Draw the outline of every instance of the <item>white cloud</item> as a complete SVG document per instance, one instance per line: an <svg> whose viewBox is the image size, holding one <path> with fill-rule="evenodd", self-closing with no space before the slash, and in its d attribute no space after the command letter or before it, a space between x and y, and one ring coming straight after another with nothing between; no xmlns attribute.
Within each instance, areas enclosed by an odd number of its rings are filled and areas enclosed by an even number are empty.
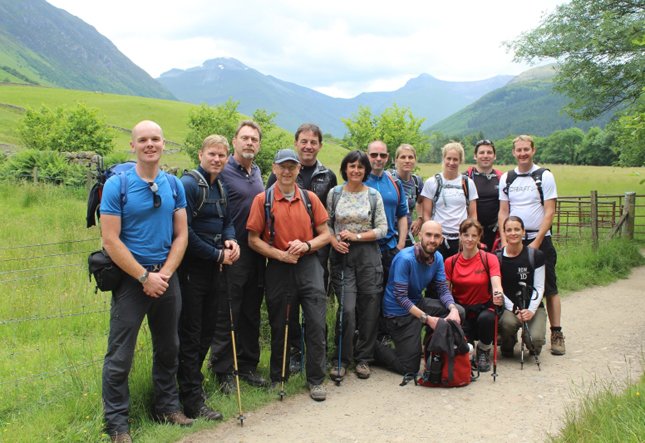
<svg viewBox="0 0 645 443"><path fill-rule="evenodd" d="M55 5L93 25L134 62L155 77L172 68L184 69L202 64L205 60L217 57L233 57L261 72L336 96L352 96L365 91L397 89L408 79L424 72L444 80L478 80L501 74L516 74L526 69L526 65L514 64L501 43L535 27L544 12L550 12L564 0L490 0L486 2L459 0L440 2L410 0L388 1L345 1L248 0L242 3L220 0L184 0L180 2L158 2L150 0L49 0Z"/></svg>

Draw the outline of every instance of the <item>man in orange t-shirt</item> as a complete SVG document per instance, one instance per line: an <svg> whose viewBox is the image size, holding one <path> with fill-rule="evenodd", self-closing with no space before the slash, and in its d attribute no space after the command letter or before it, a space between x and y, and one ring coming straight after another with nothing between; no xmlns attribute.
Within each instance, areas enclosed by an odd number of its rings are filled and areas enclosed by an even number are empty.
<svg viewBox="0 0 645 443"><path fill-rule="evenodd" d="M250 247L268 259L265 277L266 300L271 330L271 344L270 375L272 383L276 384L282 380L285 316L289 308L301 304L307 326L306 341L306 376L312 399L322 401L326 399L326 392L323 383L326 373L326 341L325 332L327 300L321 264L314 252L331 242L327 224L328 214L317 196L312 192L297 188L296 179L300 170L300 164L295 152L290 149L283 149L277 152L272 169L276 177L275 185L256 196L252 204L247 223ZM269 205L270 215L267 220L265 202L268 195L272 200ZM283 377L288 378L287 370Z"/></svg>

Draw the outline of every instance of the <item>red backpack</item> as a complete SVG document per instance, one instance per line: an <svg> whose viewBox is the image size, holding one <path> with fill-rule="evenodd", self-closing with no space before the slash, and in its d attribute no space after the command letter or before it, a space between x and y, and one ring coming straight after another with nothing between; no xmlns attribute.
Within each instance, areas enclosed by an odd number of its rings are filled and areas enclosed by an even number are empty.
<svg viewBox="0 0 645 443"><path fill-rule="evenodd" d="M469 346L460 325L450 320L446 321L440 318L434 331L428 329L424 342L424 350L425 370L415 383L425 387L461 387L470 384L473 379L470 360Z"/></svg>

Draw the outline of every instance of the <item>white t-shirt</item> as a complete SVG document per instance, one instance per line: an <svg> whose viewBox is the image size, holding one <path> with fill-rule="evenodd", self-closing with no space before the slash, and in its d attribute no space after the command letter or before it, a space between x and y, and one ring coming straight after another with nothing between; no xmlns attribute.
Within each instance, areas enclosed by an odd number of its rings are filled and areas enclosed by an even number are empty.
<svg viewBox="0 0 645 443"><path fill-rule="evenodd" d="M462 177L461 173L456 179L448 180L441 174L443 185L441 192L437 201L434 206L433 211L432 220L439 222L442 226L442 230L444 234L458 235L460 223L468 217L466 200L462 186ZM437 182L434 175L425 181L421 195L433 201L437 188ZM469 202L478 199L478 195L476 187L473 181L469 178L467 178L469 193Z"/></svg>
<svg viewBox="0 0 645 443"><path fill-rule="evenodd" d="M531 176L517 176L511 185L508 190L508 195L503 191L506 187L507 173L504 173L500 179L499 188L499 197L500 201L508 201L510 208L509 215L518 216L523 220L527 234L528 239L535 238L539 229L544 216L544 207L541 203L540 198L536 183ZM547 170L542 174L542 188L545 201L553 199L557 199L557 190L555 180L553 174ZM534 164L528 174L540 168ZM515 173L520 174L518 168L515 168ZM551 235L550 230L545 235Z"/></svg>

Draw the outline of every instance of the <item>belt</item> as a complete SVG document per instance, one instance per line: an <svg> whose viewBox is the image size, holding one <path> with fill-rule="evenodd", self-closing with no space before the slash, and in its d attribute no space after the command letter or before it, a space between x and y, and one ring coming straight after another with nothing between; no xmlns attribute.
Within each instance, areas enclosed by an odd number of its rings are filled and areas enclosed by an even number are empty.
<svg viewBox="0 0 645 443"><path fill-rule="evenodd" d="M443 237L446 239L450 240L454 240L459 239L459 234L450 234L442 233Z"/></svg>
<svg viewBox="0 0 645 443"><path fill-rule="evenodd" d="M160 271L160 270L164 264L165 263L158 263L160 264L146 265L143 267L149 272L156 272Z"/></svg>

